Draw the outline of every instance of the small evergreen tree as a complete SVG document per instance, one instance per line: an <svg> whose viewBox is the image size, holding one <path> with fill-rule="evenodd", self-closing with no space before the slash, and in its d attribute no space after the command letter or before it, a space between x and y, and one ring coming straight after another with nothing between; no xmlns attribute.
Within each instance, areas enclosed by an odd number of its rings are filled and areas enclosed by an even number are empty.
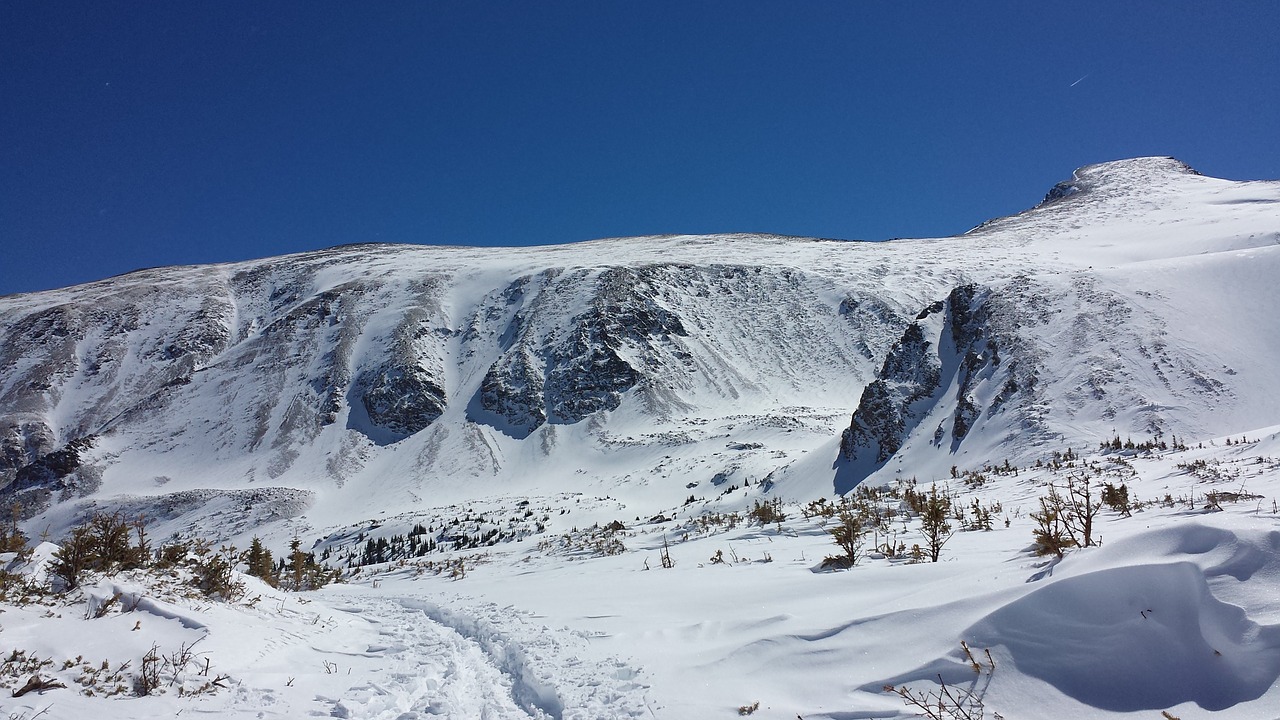
<svg viewBox="0 0 1280 720"><path fill-rule="evenodd" d="M782 503L780 498L773 498L762 503L758 500L754 501L753 508L747 513L749 517L762 525L785 522L786 516L782 509Z"/></svg>
<svg viewBox="0 0 1280 720"><path fill-rule="evenodd" d="M64 590L73 590L78 587L84 573L96 563L94 545L88 526L80 526L73 529L71 533L61 544L60 548L54 555L50 569L54 576L61 580Z"/></svg>
<svg viewBox="0 0 1280 720"><path fill-rule="evenodd" d="M95 565L93 569L103 572L138 568L144 566L148 558L131 544L131 526L121 513L100 513L91 517L87 525L93 546Z"/></svg>
<svg viewBox="0 0 1280 720"><path fill-rule="evenodd" d="M948 520L952 505L950 498L944 493L940 494L935 484L927 495L923 495L920 512L922 525L921 530L924 535L926 543L926 549L932 562L938 562L942 548L953 535L952 528Z"/></svg>
<svg viewBox="0 0 1280 720"><path fill-rule="evenodd" d="M274 569L272 556L269 550L265 549L259 538L255 536L252 540L246 555L247 574L260 578L274 587L278 581Z"/></svg>
<svg viewBox="0 0 1280 720"><path fill-rule="evenodd" d="M1039 512L1032 512L1031 517L1037 523L1033 531L1033 537L1036 544L1036 554L1041 555L1055 554L1058 558L1063 557L1065 550L1076 545L1075 541L1071 538L1062 520L1063 508L1063 500L1054 487L1050 486L1049 496L1039 498L1041 508Z"/></svg>
<svg viewBox="0 0 1280 720"><path fill-rule="evenodd" d="M10 512L10 521L7 527L0 529L0 552L22 552L26 547L28 539L19 526L21 515L21 504L16 502L11 505Z"/></svg>
<svg viewBox="0 0 1280 720"><path fill-rule="evenodd" d="M139 532L139 547L131 544L131 525L120 513L100 513L92 516L85 523L74 528L56 553L51 569L54 575L61 579L67 591L79 586L82 574L89 571L107 573L144 567L150 561L144 532Z"/></svg>
<svg viewBox="0 0 1280 720"><path fill-rule="evenodd" d="M317 589L339 578L340 573L316 562L315 555L301 550L301 540L295 537L291 542L289 560L278 573L280 585L291 591L300 591Z"/></svg>
<svg viewBox="0 0 1280 720"><path fill-rule="evenodd" d="M845 499L840 505L836 514L836 525L829 530L835 543L844 553L843 558L832 558L851 567L856 565L861 556L868 530L863 514L855 509L852 503Z"/></svg>
<svg viewBox="0 0 1280 720"><path fill-rule="evenodd" d="M234 546L222 546L215 552L207 541L198 541L190 552L195 557L188 563L194 575L194 585L207 597L230 601L239 598L244 593L244 584L235 578L234 568L243 558Z"/></svg>
<svg viewBox="0 0 1280 720"><path fill-rule="evenodd" d="M1132 507L1127 486L1123 483L1117 486L1110 483L1106 483L1103 488L1101 495L1101 499L1103 503L1113 510L1119 512L1125 517L1131 516Z"/></svg>
<svg viewBox="0 0 1280 720"><path fill-rule="evenodd" d="M306 555L300 550L301 540L295 536L290 543L290 559L287 569L289 590L300 591L305 589L306 571Z"/></svg>

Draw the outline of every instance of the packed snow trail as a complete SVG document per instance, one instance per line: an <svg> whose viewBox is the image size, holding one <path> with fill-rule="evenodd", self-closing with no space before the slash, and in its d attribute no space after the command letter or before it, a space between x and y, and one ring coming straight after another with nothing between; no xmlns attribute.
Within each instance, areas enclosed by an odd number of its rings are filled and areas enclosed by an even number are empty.
<svg viewBox="0 0 1280 720"><path fill-rule="evenodd" d="M348 613L357 613L378 627L387 644L371 646L366 652L380 655L387 660L382 672L365 682L353 686L340 697L333 699L333 717L386 719L430 717L474 717L488 720L540 718L548 717L535 707L533 715L515 701L512 678L501 671L477 643L442 625L427 620L420 611L410 609L394 601L365 598L367 606L349 605L335 608Z"/></svg>
<svg viewBox="0 0 1280 720"><path fill-rule="evenodd" d="M637 672L618 661L583 660L578 653L586 648L586 638L566 631L558 632L532 622L516 612L490 604L467 608L465 613L447 610L421 598L370 595L331 597L336 610L354 614L377 626L384 641L359 654L384 660L376 674L344 691L339 697L317 699L331 703L333 717L379 720L416 720L420 718L480 718L484 720L585 720L650 717L642 686L632 681Z"/></svg>

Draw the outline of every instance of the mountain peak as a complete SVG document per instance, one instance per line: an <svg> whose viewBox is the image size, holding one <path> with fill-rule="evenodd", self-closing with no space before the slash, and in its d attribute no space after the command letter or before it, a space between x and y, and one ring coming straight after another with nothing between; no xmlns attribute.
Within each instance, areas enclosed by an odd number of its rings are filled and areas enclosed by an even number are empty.
<svg viewBox="0 0 1280 720"><path fill-rule="evenodd" d="M1148 188L1165 184L1175 177L1196 176L1201 174L1179 159L1167 156L1152 156L1126 159L1088 165L1078 168L1071 179L1058 183L1049 190L1041 204L1052 202L1084 192L1102 189L1130 190L1140 188Z"/></svg>

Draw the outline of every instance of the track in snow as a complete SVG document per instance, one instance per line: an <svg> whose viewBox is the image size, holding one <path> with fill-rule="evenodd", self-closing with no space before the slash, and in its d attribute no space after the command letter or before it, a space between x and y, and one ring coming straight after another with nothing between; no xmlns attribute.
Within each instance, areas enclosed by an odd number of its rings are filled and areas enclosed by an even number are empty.
<svg viewBox="0 0 1280 720"><path fill-rule="evenodd" d="M583 660L579 653L587 647L585 637L536 625L513 611L490 605L467 609L466 614L450 611L418 598L378 598L365 596L341 599L352 601L336 609L359 615L379 627L385 643L368 648L365 654L385 657L385 664L374 678L353 686L337 698L329 698L333 717L378 720L416 720L430 718L475 718L486 720L584 720L651 717L645 698L645 687L633 681L638 672L619 661Z"/></svg>

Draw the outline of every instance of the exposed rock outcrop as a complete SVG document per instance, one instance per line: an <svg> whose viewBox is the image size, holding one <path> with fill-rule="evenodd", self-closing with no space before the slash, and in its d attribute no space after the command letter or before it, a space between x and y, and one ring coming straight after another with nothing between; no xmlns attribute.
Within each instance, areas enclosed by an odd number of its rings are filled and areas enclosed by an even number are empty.
<svg viewBox="0 0 1280 720"><path fill-rule="evenodd" d="M938 301L920 313L890 350L875 380L866 386L848 429L843 433L841 450L846 459L871 455L876 463L883 463L899 449L903 441L928 408L926 404L940 388L942 363L937 345L940 331L945 319L945 304Z"/></svg>
<svg viewBox="0 0 1280 720"><path fill-rule="evenodd" d="M571 317L566 327L545 328L530 321L530 314L517 313L512 322L510 347L488 371L482 383L479 400L482 410L500 419L505 431L522 438L544 423L574 424L597 412L616 410L624 393L637 385L643 376L623 354L644 353L648 346L686 333L679 318L661 305L651 281L658 268L606 268L593 277L595 290L587 310ZM539 303L554 302L558 292L588 279L576 274L566 277L544 276ZM523 286L506 294L510 303L525 302Z"/></svg>
<svg viewBox="0 0 1280 720"><path fill-rule="evenodd" d="M1001 363L989 316L990 289L970 284L954 288L945 300L936 302L922 310L891 349L875 379L865 389L849 426L842 435L841 451L844 458L869 460L877 466L894 455L925 417L947 412L934 434L934 443L940 445L950 436L950 449L955 450L972 428L984 409L975 395L980 382L991 377Z"/></svg>

